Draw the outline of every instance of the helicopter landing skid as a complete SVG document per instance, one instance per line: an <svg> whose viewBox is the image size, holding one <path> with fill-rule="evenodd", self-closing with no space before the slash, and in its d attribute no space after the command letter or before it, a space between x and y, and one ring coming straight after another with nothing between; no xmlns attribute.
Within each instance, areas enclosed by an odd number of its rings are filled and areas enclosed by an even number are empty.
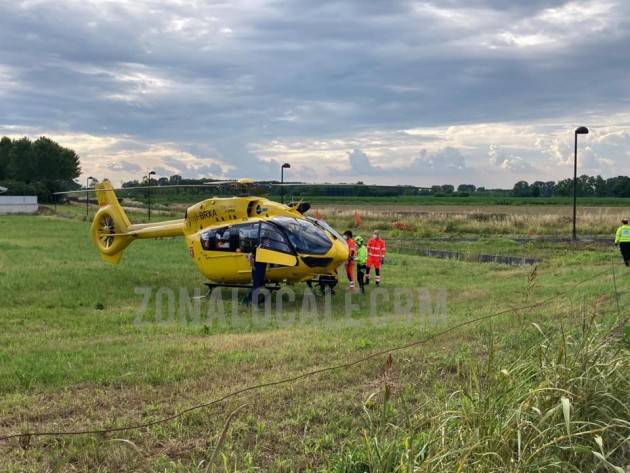
<svg viewBox="0 0 630 473"><path fill-rule="evenodd" d="M208 292L203 296L204 298L209 297L214 289L219 288L228 288L245 289L250 290L254 287L252 285L240 284L230 284L208 283L203 283L208 287ZM264 286L260 289L266 289L271 292L279 290L282 287L278 284L273 285Z"/></svg>
<svg viewBox="0 0 630 473"><path fill-rule="evenodd" d="M325 295L328 290L333 296L335 293L335 287L338 282L337 278L333 276L321 276L317 279L306 281L307 286L311 289L313 289L313 284L317 284L320 291L321 295Z"/></svg>

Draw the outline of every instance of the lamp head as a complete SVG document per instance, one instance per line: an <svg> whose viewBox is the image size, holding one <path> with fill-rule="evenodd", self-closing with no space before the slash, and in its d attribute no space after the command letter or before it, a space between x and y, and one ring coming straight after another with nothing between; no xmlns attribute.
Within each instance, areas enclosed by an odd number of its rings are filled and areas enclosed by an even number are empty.
<svg viewBox="0 0 630 473"><path fill-rule="evenodd" d="M588 128L581 126L582 127L578 127L575 131L576 134L588 134L589 132Z"/></svg>
<svg viewBox="0 0 630 473"><path fill-rule="evenodd" d="M283 165L282 163L282 167L283 169L290 168L291 168L291 165L288 163L284 163Z"/></svg>

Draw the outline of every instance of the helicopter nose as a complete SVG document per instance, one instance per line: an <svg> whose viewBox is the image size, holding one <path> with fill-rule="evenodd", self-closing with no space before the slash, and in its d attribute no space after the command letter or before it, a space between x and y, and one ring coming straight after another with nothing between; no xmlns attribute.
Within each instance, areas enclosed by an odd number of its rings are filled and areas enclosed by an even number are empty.
<svg viewBox="0 0 630 473"><path fill-rule="evenodd" d="M333 259L337 266L344 262L348 259L349 253L348 247L346 243L340 240L334 240L333 245L330 251L330 255Z"/></svg>

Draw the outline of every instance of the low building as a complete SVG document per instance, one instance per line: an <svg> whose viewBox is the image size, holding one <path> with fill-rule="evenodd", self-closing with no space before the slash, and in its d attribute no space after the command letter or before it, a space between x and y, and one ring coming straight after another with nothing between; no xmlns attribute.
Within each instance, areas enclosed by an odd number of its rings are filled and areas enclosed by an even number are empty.
<svg viewBox="0 0 630 473"><path fill-rule="evenodd" d="M37 196L12 196L0 195L0 215L13 214L35 214L38 210L38 200Z"/></svg>

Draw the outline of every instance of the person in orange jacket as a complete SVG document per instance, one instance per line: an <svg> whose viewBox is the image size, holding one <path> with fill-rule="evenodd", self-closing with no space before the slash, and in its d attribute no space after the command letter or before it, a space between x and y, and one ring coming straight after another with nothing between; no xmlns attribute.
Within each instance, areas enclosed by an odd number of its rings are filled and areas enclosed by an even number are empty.
<svg viewBox="0 0 630 473"><path fill-rule="evenodd" d="M346 273L349 281L349 286L350 290L353 290L355 286L354 277L354 271L356 252L356 244L353 239L353 235L350 230L346 230L343 234L349 249L349 255L347 260L345 264Z"/></svg>
<svg viewBox="0 0 630 473"><path fill-rule="evenodd" d="M379 230L374 230L373 235L368 241L367 248L368 252L367 265L367 271L365 280L365 284L369 284L371 268L374 267L375 271L375 281L377 286L380 286L381 278L380 271L384 262L386 247L384 240L380 236Z"/></svg>

